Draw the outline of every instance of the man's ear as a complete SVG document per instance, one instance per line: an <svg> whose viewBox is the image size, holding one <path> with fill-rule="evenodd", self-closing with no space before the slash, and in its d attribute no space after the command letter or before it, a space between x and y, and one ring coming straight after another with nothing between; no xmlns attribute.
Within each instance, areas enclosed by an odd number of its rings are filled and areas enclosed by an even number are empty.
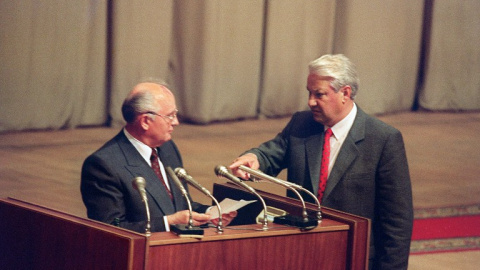
<svg viewBox="0 0 480 270"><path fill-rule="evenodd" d="M342 101L345 102L350 99L351 99L351 94L352 90L350 86L348 85L345 86L340 89L341 94L342 92L343 97Z"/></svg>
<svg viewBox="0 0 480 270"><path fill-rule="evenodd" d="M148 130L150 126L150 121L152 121L152 120L148 114L143 114L139 116L138 115L138 120L142 129L144 130Z"/></svg>

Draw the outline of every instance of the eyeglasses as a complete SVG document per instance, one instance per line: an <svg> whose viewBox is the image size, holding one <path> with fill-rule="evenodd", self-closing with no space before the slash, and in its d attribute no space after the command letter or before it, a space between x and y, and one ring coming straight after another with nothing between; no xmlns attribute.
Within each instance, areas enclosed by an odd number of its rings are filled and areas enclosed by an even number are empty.
<svg viewBox="0 0 480 270"><path fill-rule="evenodd" d="M156 113L152 111L149 111L145 113L156 115L161 117L167 121L168 123L172 123L177 117L178 110L176 109L175 108L174 112L168 115L164 115Z"/></svg>

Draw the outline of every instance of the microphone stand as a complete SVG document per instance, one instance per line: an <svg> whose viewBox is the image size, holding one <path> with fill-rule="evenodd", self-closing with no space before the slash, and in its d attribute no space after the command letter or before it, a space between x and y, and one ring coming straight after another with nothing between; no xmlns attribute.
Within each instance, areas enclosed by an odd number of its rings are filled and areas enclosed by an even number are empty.
<svg viewBox="0 0 480 270"><path fill-rule="evenodd" d="M224 166L219 165L215 167L215 171L216 175L220 177L221 176L233 182L239 186L245 189L251 193L258 197L262 204L264 209L264 214L262 230L268 230L267 206L266 205L264 200L253 188L246 184L242 182L239 178L228 172L228 169Z"/></svg>
<svg viewBox="0 0 480 270"><path fill-rule="evenodd" d="M151 234L151 220L149 208L148 203L146 199L146 197L144 201L144 202L146 210L147 220L145 232L147 236L150 236Z"/></svg>
<svg viewBox="0 0 480 270"><path fill-rule="evenodd" d="M277 181L283 183L292 187L300 190L303 191L313 198L317 206L317 218L320 222L322 220L321 205L317 197L311 192L307 189L297 184L283 180L276 178L273 177L263 173L261 171L252 169L243 165L240 165L239 168L251 174L260 179L270 179L273 181ZM254 181L256 180L251 180L252 181L256 182Z"/></svg>
<svg viewBox="0 0 480 270"><path fill-rule="evenodd" d="M151 221L149 207L145 189L146 183L145 179L142 177L135 177L132 181L132 185L140 194L142 198L142 202L144 202L146 212L147 220L145 231L145 235L149 236L151 235Z"/></svg>
<svg viewBox="0 0 480 270"><path fill-rule="evenodd" d="M189 200L188 194L186 190L171 168L167 166L165 169L170 177L180 190L185 198L188 206L189 214L189 218L188 225L178 224L170 225L170 230L178 235L189 235L193 237L203 236L204 230L199 227L193 226L193 216L192 212L193 212L190 199Z"/></svg>
<svg viewBox="0 0 480 270"><path fill-rule="evenodd" d="M220 204L218 202L214 196L205 188L196 181L189 175L187 173L185 169L179 167L174 170L175 174L180 178L186 181L186 182L212 199L217 207L218 212L219 216L219 221L217 227L217 232L219 233L223 233L222 212Z"/></svg>
<svg viewBox="0 0 480 270"><path fill-rule="evenodd" d="M318 225L318 220L313 220L309 219L306 209L305 202L300 194L291 183L272 177L266 174L262 173L257 170L252 169L241 164L238 168L257 177L280 185L293 191L298 197L302 205L302 218L300 219L294 216L288 215L281 217L274 217L274 223L276 223L295 226L304 229L312 229ZM320 212L321 211L317 211L317 219ZM320 218L321 220L321 213Z"/></svg>
<svg viewBox="0 0 480 270"><path fill-rule="evenodd" d="M280 179L276 179L286 183L287 183L293 187L299 189L303 191L309 195L313 198L317 206L317 215L316 217L319 222L322 220L321 206L319 201L317 197L311 192L303 187L299 185L292 183Z"/></svg>

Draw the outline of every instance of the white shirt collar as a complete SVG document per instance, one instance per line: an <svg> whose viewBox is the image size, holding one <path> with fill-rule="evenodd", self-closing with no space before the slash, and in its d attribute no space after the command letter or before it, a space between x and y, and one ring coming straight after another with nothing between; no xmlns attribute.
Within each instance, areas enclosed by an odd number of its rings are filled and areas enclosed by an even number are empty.
<svg viewBox="0 0 480 270"><path fill-rule="evenodd" d="M124 128L124 130L123 128L124 133L128 139L137 150L147 163L151 165L150 157L152 153L152 148L140 141L134 137Z"/></svg>
<svg viewBox="0 0 480 270"><path fill-rule="evenodd" d="M353 125L357 112L357 107L355 103L354 103L352 108L348 115L347 116L332 127L331 127L333 134L337 140L343 140L347 135L349 131ZM329 127L325 127L326 129Z"/></svg>

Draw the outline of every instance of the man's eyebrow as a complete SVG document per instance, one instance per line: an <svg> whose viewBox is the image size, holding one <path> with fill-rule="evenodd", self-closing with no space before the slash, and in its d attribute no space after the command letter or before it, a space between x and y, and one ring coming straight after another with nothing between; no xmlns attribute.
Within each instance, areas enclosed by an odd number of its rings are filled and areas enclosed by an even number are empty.
<svg viewBox="0 0 480 270"><path fill-rule="evenodd" d="M319 88L311 89L307 86L306 89L307 91L312 92L318 92L322 90L322 89Z"/></svg>

